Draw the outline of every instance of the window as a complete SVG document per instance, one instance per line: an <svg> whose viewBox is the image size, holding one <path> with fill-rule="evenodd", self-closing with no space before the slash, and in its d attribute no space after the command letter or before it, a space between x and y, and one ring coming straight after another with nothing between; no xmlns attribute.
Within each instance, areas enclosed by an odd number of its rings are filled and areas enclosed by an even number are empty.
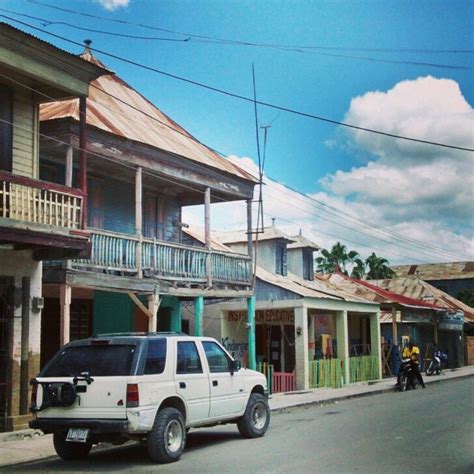
<svg viewBox="0 0 474 474"><path fill-rule="evenodd" d="M306 280L313 280L314 278L313 254L313 250L304 250L303 253L303 278Z"/></svg>
<svg viewBox="0 0 474 474"><path fill-rule="evenodd" d="M132 363L135 351L135 345L112 345L96 346L92 345L90 346L74 346L61 350L51 363L41 375L44 377L53 377L74 376L79 375L84 372L88 372L90 376L121 376L130 375Z"/></svg>
<svg viewBox="0 0 474 474"><path fill-rule="evenodd" d="M202 373L202 367L201 362L196 346L194 342L178 342L177 367L177 374L183 374Z"/></svg>
<svg viewBox="0 0 474 474"><path fill-rule="evenodd" d="M13 113L13 106L12 91L8 87L1 85L0 88L0 164L0 170L10 172L12 172L12 145L13 135L12 131Z"/></svg>
<svg viewBox="0 0 474 474"><path fill-rule="evenodd" d="M203 345L206 355L209 366L210 373L225 372L229 372L229 366L230 360L225 352L216 343L210 342L203 342Z"/></svg>
<svg viewBox="0 0 474 474"><path fill-rule="evenodd" d="M157 339L153 340L149 340L148 344L148 348L144 371L144 374L160 374L164 371L166 360L166 339Z"/></svg>
<svg viewBox="0 0 474 474"><path fill-rule="evenodd" d="M288 275L287 274L287 249L285 244L277 244L276 247L276 268L275 273L284 276Z"/></svg>

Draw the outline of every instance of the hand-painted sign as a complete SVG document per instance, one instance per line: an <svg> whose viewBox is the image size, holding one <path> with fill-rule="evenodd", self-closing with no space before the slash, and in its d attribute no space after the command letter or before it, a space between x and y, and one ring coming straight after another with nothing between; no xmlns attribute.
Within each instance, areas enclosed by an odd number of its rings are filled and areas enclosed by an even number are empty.
<svg viewBox="0 0 474 474"><path fill-rule="evenodd" d="M282 323L287 324L294 324L294 313L293 309L271 309L267 310L257 310L256 313L255 320L257 324ZM238 310L234 311L227 311L227 320L230 322L238 322L246 320L247 316L247 312L242 310Z"/></svg>
<svg viewBox="0 0 474 474"><path fill-rule="evenodd" d="M439 318L438 329L446 331L462 331L464 322L464 313L457 313L451 314L441 315Z"/></svg>

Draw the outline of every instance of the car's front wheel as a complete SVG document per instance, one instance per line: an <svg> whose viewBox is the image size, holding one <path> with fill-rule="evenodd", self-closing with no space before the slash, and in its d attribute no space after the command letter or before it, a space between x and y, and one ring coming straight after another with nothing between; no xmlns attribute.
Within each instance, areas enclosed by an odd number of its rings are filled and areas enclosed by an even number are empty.
<svg viewBox="0 0 474 474"><path fill-rule="evenodd" d="M53 436L53 442L55 450L58 456L65 460L76 460L83 459L87 457L92 447L92 443L84 443L72 442L66 441L66 434L57 432Z"/></svg>
<svg viewBox="0 0 474 474"><path fill-rule="evenodd" d="M162 409L157 413L154 424L147 437L147 446L150 457L153 461L161 463L168 463L178 461L184 449L186 441L186 432L184 418L179 410L170 407Z"/></svg>
<svg viewBox="0 0 474 474"><path fill-rule="evenodd" d="M238 420L237 425L241 435L246 438L253 438L262 437L267 431L270 421L270 411L267 400L264 396L258 393L252 393L249 399L244 415Z"/></svg>

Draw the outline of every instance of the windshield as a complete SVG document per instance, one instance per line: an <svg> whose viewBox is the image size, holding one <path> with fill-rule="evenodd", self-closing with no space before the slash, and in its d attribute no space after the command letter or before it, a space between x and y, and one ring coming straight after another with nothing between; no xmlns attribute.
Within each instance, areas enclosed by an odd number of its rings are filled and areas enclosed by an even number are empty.
<svg viewBox="0 0 474 474"><path fill-rule="evenodd" d="M134 345L107 345L105 346L76 346L63 349L52 359L51 363L46 366L44 371L40 376L47 377L77 376L86 371L91 376L121 376L130 375L133 358L136 348Z"/></svg>

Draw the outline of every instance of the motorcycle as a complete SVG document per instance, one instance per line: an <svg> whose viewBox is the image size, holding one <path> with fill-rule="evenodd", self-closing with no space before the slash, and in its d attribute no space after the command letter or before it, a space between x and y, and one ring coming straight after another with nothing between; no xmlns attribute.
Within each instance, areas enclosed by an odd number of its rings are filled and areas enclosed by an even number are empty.
<svg viewBox="0 0 474 474"><path fill-rule="evenodd" d="M433 355L433 358L430 363L427 369L426 370L426 375L429 376L433 375L436 371L437 376L438 375L442 372L442 364L447 362L448 358L447 354L439 350L436 350Z"/></svg>
<svg viewBox="0 0 474 474"><path fill-rule="evenodd" d="M418 384L418 380L416 376L413 371L410 358L401 359L399 371L399 380L398 391L405 391L410 388L416 389Z"/></svg>

